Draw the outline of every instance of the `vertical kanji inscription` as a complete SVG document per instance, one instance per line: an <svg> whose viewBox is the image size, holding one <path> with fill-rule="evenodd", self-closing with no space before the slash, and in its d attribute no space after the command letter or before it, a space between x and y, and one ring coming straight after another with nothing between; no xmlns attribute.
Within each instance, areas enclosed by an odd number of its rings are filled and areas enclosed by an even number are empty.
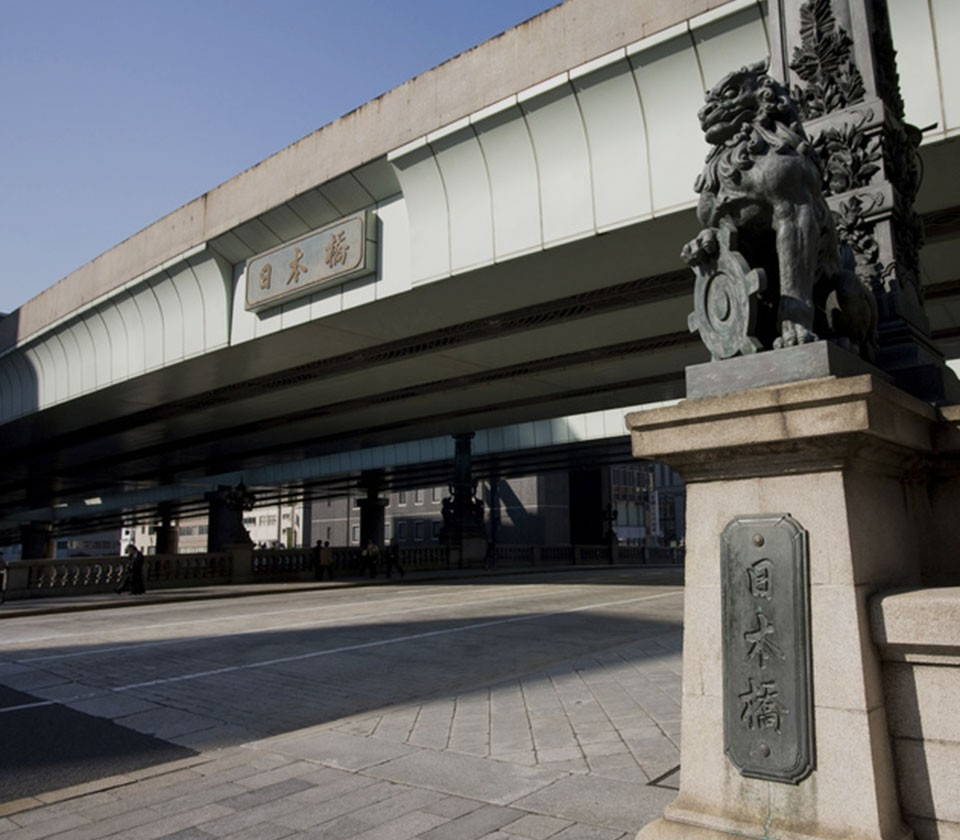
<svg viewBox="0 0 960 840"><path fill-rule="evenodd" d="M726 527L721 538L723 639L724 740L727 756L744 776L797 784L814 769L814 751L809 620L808 549L807 532L788 514L738 516Z"/></svg>

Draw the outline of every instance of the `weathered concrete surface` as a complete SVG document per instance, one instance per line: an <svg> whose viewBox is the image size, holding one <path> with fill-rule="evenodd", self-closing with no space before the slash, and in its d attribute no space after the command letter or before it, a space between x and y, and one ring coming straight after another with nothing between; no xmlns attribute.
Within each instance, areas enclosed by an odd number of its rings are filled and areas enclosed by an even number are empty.
<svg viewBox="0 0 960 840"><path fill-rule="evenodd" d="M688 0L666 3L655 0L611 4L605 0L568 0L562 4L422 74L300 140L161 219L61 280L20 308L16 317L0 321L0 349L6 348L127 281L277 205L286 200L378 158L412 140L577 65L657 33L688 18L726 4L730 0Z"/></svg>

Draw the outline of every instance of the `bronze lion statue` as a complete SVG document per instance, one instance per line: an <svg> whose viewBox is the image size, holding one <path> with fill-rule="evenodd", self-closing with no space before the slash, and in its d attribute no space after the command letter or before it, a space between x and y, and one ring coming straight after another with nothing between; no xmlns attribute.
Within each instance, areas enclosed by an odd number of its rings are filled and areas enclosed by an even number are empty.
<svg viewBox="0 0 960 840"><path fill-rule="evenodd" d="M756 64L728 74L706 95L706 102L698 114L704 136L712 147L694 187L699 194L697 216L704 229L683 248L682 256L698 276L694 312L690 317L690 328L698 331L716 359L759 350L794 346L826 338L871 360L876 344L877 315L874 294L856 277L849 248L841 254L833 216L821 192L821 173L817 156L800 122L797 108L784 86L767 74L765 64Z"/></svg>

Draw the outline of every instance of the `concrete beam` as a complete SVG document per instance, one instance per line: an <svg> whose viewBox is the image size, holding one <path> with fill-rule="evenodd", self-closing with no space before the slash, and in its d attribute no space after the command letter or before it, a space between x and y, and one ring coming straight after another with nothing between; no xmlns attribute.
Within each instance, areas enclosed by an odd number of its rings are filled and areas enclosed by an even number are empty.
<svg viewBox="0 0 960 840"><path fill-rule="evenodd" d="M730 0L683 0L667 4L654 0L615 4L602 0L570 0L418 76L300 140L152 224L56 283L0 322L0 353L129 280L273 207L301 193L385 155L388 151L573 67L654 34L697 15L727 4Z"/></svg>

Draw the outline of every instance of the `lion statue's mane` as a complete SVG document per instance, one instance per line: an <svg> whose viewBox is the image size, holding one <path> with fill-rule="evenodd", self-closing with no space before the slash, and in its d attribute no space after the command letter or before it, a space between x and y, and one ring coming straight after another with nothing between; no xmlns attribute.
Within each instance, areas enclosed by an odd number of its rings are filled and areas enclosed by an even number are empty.
<svg viewBox="0 0 960 840"><path fill-rule="evenodd" d="M699 194L698 217L704 229L683 249L682 256L702 277L715 270L722 250L736 248L736 258L745 260L746 269L760 269L764 280L748 291L757 295L753 345L757 350L798 345L826 337L870 359L876 342L876 305L872 292L858 281L848 254L841 254L832 214L821 193L821 174L817 154L804 131L796 106L783 85L766 73L764 63L730 73L709 91L699 117L705 137L712 147L694 187ZM700 306L700 331L724 324L704 325L703 311L726 311L715 304ZM745 352L744 345L724 351L713 350L715 357Z"/></svg>

